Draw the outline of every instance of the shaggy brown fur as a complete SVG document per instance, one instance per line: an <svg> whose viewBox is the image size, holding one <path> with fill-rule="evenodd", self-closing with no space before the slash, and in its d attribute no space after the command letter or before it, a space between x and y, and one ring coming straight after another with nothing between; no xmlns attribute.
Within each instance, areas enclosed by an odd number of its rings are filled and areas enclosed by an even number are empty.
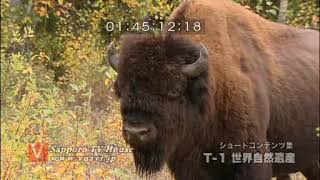
<svg viewBox="0 0 320 180"><path fill-rule="evenodd" d="M319 141L316 136L315 129L319 124L319 33L315 31L297 29L270 22L228 0L201 0L185 2L176 9L170 19L203 19L205 23L205 33L200 34L186 33L165 33L160 36L148 35L130 35L123 38L120 54L119 75L115 85L117 93L121 100L121 110L123 118L133 117L143 123L153 123L157 129L157 139L153 142L143 143L129 140L124 136L128 143L135 148L134 154L136 166L140 172L148 174L158 171L166 161L176 179L183 180L204 180L209 179L236 180L266 180L271 178L272 174L277 175L300 171L311 180L318 179ZM257 143L270 142L288 142L293 142L294 150L296 154L296 163L273 165L273 171L270 164L232 164L228 162L222 164L216 163L206 164L202 153L211 152L217 155L223 151L228 157L231 152L219 150L219 142L230 142L236 144L253 142ZM198 45L201 41L206 46L209 52L208 70L195 78L189 78L181 72L181 67L195 60L198 56ZM251 150L250 152L269 152L270 149Z"/></svg>

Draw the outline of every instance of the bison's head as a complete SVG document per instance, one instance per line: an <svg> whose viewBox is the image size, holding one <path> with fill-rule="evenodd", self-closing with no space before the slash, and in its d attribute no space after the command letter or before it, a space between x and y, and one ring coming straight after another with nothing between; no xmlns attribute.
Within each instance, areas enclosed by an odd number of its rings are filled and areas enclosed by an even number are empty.
<svg viewBox="0 0 320 180"><path fill-rule="evenodd" d="M114 45L111 43L108 48L108 56L110 65L119 73L115 85L116 93L120 100L122 119L123 117L123 134L125 139L134 149L134 156L136 166L140 172L149 174L158 170L162 167L164 161L175 152L181 142L188 143L188 138L193 130L200 122L203 111L203 103L206 92L207 70L208 53L203 44L195 44L182 38L177 37L165 38L152 35L127 35L122 40L120 54L115 54Z"/></svg>

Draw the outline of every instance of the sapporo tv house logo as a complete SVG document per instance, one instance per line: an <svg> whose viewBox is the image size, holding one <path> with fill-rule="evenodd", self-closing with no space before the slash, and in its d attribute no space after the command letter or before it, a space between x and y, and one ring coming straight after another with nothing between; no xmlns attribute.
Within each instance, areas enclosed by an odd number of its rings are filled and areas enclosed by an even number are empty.
<svg viewBox="0 0 320 180"><path fill-rule="evenodd" d="M89 162L96 161L94 162L112 163L116 160L116 156L120 153L132 153L133 149L126 147L122 147L112 144L106 145L100 146L102 145L76 146L68 146L50 145L50 148L47 142L42 143L38 142L28 144L28 158L30 162L37 162L44 163L50 161L56 162L59 161L74 161ZM50 157L49 155L50 152Z"/></svg>
<svg viewBox="0 0 320 180"><path fill-rule="evenodd" d="M34 162L47 162L48 160L48 143L32 143L28 145L28 155L29 161Z"/></svg>

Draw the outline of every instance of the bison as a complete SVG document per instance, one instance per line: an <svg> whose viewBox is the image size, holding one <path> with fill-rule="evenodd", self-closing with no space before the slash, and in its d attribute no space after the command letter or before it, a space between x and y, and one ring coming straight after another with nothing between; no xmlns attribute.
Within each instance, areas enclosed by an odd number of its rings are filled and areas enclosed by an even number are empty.
<svg viewBox="0 0 320 180"><path fill-rule="evenodd" d="M319 179L319 139L316 134L316 128L319 124L319 32L312 30L305 30L271 22L228 0L201 0L184 2L173 12L169 20L202 19L205 24L205 31L201 33L173 32L165 31L156 35L151 33L137 34L127 34L122 38L120 52L116 54L113 42L109 45L107 52L110 64L119 73L115 82L115 91L120 101L120 107L123 120L123 135L126 142L134 148L133 153L136 167L140 174L150 175L158 171L166 164L176 180L266 180L276 175L279 179L288 179L288 173L300 171L310 180ZM286 153L294 156L294 161L279 163L232 163L231 158L235 152L259 154ZM224 143L241 144L265 144L270 142L270 146L261 148L243 148L223 149L220 145ZM288 149L272 148L271 144L289 143L293 146ZM207 162L205 153L212 153L212 157L220 157L217 161ZM223 152L225 161L219 161Z"/></svg>

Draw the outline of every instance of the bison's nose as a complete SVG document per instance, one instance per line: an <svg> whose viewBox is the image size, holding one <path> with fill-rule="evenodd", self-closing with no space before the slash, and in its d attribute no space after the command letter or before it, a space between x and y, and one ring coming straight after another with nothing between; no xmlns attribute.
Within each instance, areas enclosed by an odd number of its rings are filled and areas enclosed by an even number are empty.
<svg viewBox="0 0 320 180"><path fill-rule="evenodd" d="M137 139L141 141L148 141L155 138L156 132L156 131L153 125L149 124L148 125L144 124L133 124L126 122L124 124L124 130L129 139L133 139L131 138Z"/></svg>

